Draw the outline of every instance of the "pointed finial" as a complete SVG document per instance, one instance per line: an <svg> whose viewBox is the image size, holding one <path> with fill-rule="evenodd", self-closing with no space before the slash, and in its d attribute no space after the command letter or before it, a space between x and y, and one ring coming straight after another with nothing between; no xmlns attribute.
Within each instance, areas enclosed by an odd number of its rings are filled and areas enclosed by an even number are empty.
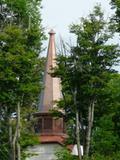
<svg viewBox="0 0 120 160"><path fill-rule="evenodd" d="M52 35L56 34L54 30L52 28L49 32L50 35Z"/></svg>

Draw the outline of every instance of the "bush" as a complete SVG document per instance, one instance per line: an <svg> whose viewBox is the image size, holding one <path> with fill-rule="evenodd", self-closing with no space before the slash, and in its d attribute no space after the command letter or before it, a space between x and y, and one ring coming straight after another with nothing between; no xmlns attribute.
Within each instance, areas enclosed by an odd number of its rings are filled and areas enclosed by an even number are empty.
<svg viewBox="0 0 120 160"><path fill-rule="evenodd" d="M57 152L56 151L56 155L57 159L55 160L77 160L79 159L75 156L71 155L71 154L68 150L64 148L65 149L62 149Z"/></svg>
<svg viewBox="0 0 120 160"><path fill-rule="evenodd" d="M120 160L120 152L117 152L115 153L111 156L105 156L98 153L94 153L91 157L87 158L84 157L83 160Z"/></svg>

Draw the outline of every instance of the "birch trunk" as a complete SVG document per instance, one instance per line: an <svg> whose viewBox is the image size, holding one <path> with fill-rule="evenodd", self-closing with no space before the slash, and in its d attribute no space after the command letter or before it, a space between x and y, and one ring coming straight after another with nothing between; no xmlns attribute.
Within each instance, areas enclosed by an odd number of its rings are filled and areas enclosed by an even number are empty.
<svg viewBox="0 0 120 160"><path fill-rule="evenodd" d="M9 117L9 143L10 147L9 154L9 159L12 160L12 153L11 155L12 151L12 130L11 117Z"/></svg>
<svg viewBox="0 0 120 160"><path fill-rule="evenodd" d="M93 123L94 117L94 113L95 101L93 101L90 105L88 111L88 126L86 136L86 141L85 154L87 157L89 155L90 145L91 138L91 134Z"/></svg>
<svg viewBox="0 0 120 160"><path fill-rule="evenodd" d="M16 150L15 143L13 143L12 150L12 160L16 160Z"/></svg>
<svg viewBox="0 0 120 160"><path fill-rule="evenodd" d="M79 160L81 160L81 153L80 140L80 127L79 123L80 125L79 120L79 113L77 107L77 96L76 98L77 94L77 90L75 87L75 90L73 94L74 100L74 105L76 109L76 135L77 147Z"/></svg>
<svg viewBox="0 0 120 160"><path fill-rule="evenodd" d="M17 134L17 130L18 130L16 125L15 135L14 133L14 135L12 143L12 160L16 160L16 144Z"/></svg>
<svg viewBox="0 0 120 160"><path fill-rule="evenodd" d="M21 126L20 121L20 104L18 101L17 112L17 127L18 125L17 130L17 159L20 160L21 160L21 156L20 145L20 124Z"/></svg>
<svg viewBox="0 0 120 160"><path fill-rule="evenodd" d="M81 160L81 153L80 140L80 131L79 118L79 114L77 110L76 113L76 133L77 147L79 160Z"/></svg>

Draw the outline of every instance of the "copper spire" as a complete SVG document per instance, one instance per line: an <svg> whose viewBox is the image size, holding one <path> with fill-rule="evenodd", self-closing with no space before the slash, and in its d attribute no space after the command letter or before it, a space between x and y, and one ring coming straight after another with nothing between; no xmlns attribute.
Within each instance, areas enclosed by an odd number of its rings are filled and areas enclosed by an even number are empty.
<svg viewBox="0 0 120 160"><path fill-rule="evenodd" d="M40 105L39 107L41 112L47 112L55 106L55 103L53 103L61 98L61 94L60 79L58 78L51 77L51 75L49 73L51 72L51 68L54 68L56 65L56 55L55 38L55 34L54 30L51 30L49 33L50 37L49 38L49 43L47 55L47 59L45 71L44 76L44 88L42 92L41 91Z"/></svg>
<svg viewBox="0 0 120 160"><path fill-rule="evenodd" d="M54 30L52 28L49 32L50 35L52 35L56 34Z"/></svg>

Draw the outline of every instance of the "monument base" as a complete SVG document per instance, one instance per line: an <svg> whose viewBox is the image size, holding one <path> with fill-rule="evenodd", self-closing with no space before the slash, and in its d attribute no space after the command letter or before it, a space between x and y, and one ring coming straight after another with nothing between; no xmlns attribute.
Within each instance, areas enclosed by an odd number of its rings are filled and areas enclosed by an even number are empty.
<svg viewBox="0 0 120 160"><path fill-rule="evenodd" d="M55 153L61 149L62 147L60 144L56 143L46 143L48 144L43 144L37 145L30 147L28 147L27 152L28 153L32 154L34 155L28 158L25 159L28 160L56 160L56 158Z"/></svg>

